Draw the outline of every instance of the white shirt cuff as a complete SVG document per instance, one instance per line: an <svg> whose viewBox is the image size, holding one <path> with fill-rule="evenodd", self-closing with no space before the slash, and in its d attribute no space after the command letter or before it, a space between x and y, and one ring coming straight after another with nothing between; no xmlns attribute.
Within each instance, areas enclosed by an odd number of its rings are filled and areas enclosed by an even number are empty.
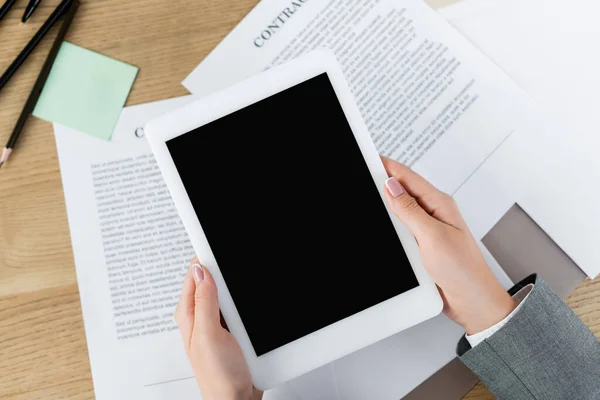
<svg viewBox="0 0 600 400"><path fill-rule="evenodd" d="M491 336L502 328L519 310L526 300L530 293L533 288L533 284L528 284L522 288L512 297L517 303L517 307L507 316L502 320L496 324L478 333L471 335L465 335L472 348L473 348L483 341Z"/></svg>

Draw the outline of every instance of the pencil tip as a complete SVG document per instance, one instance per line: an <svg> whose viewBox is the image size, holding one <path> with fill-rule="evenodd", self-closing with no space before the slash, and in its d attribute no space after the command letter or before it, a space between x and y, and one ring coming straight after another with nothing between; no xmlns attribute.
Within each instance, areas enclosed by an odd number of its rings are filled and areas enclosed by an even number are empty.
<svg viewBox="0 0 600 400"><path fill-rule="evenodd" d="M12 151L12 148L4 148L2 154L0 158L0 167L6 162Z"/></svg>

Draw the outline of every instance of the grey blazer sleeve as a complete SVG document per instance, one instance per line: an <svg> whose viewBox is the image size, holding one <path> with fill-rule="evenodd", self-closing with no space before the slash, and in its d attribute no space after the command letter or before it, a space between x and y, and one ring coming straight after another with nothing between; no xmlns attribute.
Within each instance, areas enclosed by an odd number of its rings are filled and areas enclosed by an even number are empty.
<svg viewBox="0 0 600 400"><path fill-rule="evenodd" d="M475 373L498 399L522 400L539 399L549 400L556 399L600 399L600 343L585 325L538 275L531 275L508 291L512 295L529 283L534 283L534 288L517 313L497 332L473 349L463 335L458 344L457 352L462 362Z"/></svg>

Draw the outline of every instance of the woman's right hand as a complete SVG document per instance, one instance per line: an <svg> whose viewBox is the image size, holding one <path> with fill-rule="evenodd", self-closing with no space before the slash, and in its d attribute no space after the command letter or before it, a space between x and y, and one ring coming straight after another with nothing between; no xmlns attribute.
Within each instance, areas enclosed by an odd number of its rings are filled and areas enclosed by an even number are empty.
<svg viewBox="0 0 600 400"><path fill-rule="evenodd" d="M426 269L437 285L444 302L444 314L460 325L471 335L482 331L498 323L514 310L516 304L495 278L485 261L477 244L463 219L453 198L437 189L426 180L406 166L383 156L382 160L390 178L386 183L385 195L393 213L411 230L419 245L421 258Z"/></svg>

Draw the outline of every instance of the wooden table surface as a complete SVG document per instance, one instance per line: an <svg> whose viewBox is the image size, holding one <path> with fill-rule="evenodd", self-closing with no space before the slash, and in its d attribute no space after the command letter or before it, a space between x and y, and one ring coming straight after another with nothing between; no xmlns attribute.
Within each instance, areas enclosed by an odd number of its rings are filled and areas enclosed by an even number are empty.
<svg viewBox="0 0 600 400"><path fill-rule="evenodd" d="M93 389L59 169L51 124L31 117L28 121L17 148L7 165L0 172L0 399L93 399ZM83 2L67 38L71 42L140 67L139 74L127 102L131 105L179 96L187 93L180 83L186 76L225 36L255 4L258 0L129 0L96 0ZM7 139L44 60L57 28L55 27L0 94L0 142ZM18 0L12 10L0 23L0 72L6 68L59 2L55 0L44 0L29 22L21 26L20 19L28 0ZM569 299L569 304L598 335L600 331L600 280L583 283ZM478 385L464 398L471 399L488 399L493 398L482 385ZM454 0L429 0L430 5L439 6Z"/></svg>

